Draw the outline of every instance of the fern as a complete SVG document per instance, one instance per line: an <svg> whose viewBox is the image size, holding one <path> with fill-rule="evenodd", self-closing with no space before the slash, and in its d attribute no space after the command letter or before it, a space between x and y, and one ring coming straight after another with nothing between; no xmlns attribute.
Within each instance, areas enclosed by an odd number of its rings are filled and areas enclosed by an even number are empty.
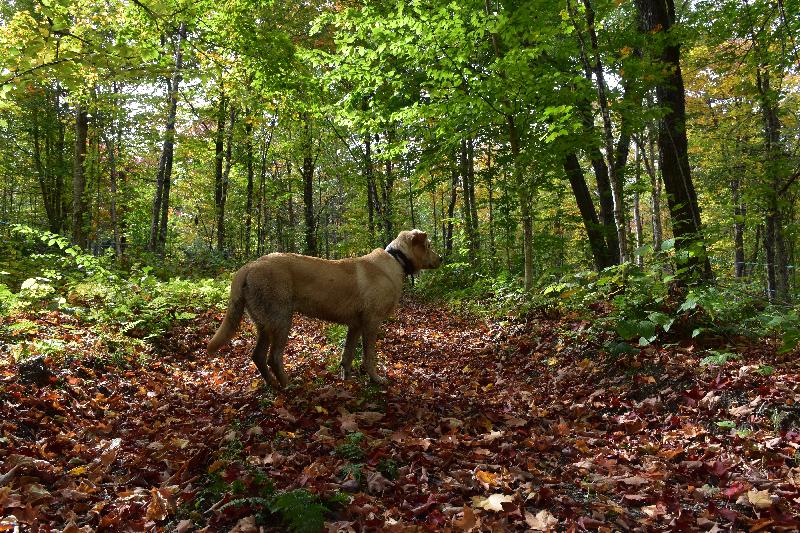
<svg viewBox="0 0 800 533"><path fill-rule="evenodd" d="M271 501L269 499L261 497L245 497L231 500L219 508L219 513L227 509L235 507L243 507L269 509Z"/></svg>
<svg viewBox="0 0 800 533"><path fill-rule="evenodd" d="M276 496L269 505L269 509L274 513L280 514L284 521L293 533L318 533L324 526L324 518L327 508L319 502L318 497L303 489L298 489L282 493Z"/></svg>
<svg viewBox="0 0 800 533"><path fill-rule="evenodd" d="M346 442L336 447L335 454L352 462L356 462L364 458L365 454L359 444L364 438L364 434L360 432L354 432L345 437Z"/></svg>

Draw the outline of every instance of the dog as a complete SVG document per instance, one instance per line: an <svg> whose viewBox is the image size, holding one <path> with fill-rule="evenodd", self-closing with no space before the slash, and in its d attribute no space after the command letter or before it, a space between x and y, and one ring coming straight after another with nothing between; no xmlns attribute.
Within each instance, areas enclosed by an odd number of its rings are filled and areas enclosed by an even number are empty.
<svg viewBox="0 0 800 533"><path fill-rule="evenodd" d="M243 312L247 312L257 329L257 339L252 358L262 377L270 385L283 389L289 382L283 363L283 356L291 326L292 317L295 312L311 317L349 326L341 362L341 369L346 380L351 376L353 355L359 338L363 341L363 361L366 372L373 383L384 384L387 380L376 372L376 343L381 323L397 308L405 277L426 269L438 268L443 260L434 250L425 232L415 229L401 232L385 249L377 248L365 256L339 260L329 260L289 253L272 253L247 264L237 271L232 281L229 304L223 322L207 346L208 353L213 354L233 337L241 323Z"/></svg>

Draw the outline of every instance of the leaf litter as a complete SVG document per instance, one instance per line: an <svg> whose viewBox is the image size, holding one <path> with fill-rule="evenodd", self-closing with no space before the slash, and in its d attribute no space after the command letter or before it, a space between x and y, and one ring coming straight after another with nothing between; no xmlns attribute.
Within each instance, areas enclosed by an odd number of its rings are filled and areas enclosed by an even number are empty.
<svg viewBox="0 0 800 533"><path fill-rule="evenodd" d="M266 484L281 492L302 488L329 503L325 520L327 531L513 531L584 530L793 531L800 527L800 424L798 364L793 355L778 356L773 345L742 340L738 349L746 361L701 367L698 340L669 347L653 346L618 357L603 352L601 339L591 338L578 319L483 320L462 316L433 305L406 299L379 344L391 383L382 389L363 379L342 382L335 364L340 348L327 340L324 324L297 316L285 359L294 381L283 393L267 389L249 359L253 335L244 332L222 355L207 356L204 347L222 316L210 311L167 333L154 351L115 354L73 317L51 313L23 317L42 326L50 338L62 339L75 351L44 358L46 382L22 379L7 347L0 349L0 511L0 531L13 531L16 524L41 531L284 531L286 525L266 510L261 494ZM768 376L755 371L763 363L775 368Z"/></svg>

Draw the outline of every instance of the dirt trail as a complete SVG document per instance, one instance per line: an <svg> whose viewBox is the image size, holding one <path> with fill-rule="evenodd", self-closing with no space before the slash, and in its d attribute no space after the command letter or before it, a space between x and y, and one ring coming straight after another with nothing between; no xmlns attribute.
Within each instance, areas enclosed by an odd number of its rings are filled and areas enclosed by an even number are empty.
<svg viewBox="0 0 800 533"><path fill-rule="evenodd" d="M712 370L699 366L695 345L649 350L624 359L609 358L585 333L586 323L576 320L486 321L460 317L431 305L407 301L387 327L378 352L391 380L383 389L361 379L343 383L335 369L339 350L322 323L297 317L285 358L293 384L278 394L264 388L248 356L254 340L248 330L218 355L209 358L203 348L222 316L209 313L169 333L156 354L144 360L109 357L98 339L64 316L35 317L49 324L48 334L81 342L88 357L48 367L53 374L46 385L22 384L15 366L0 367L0 463L0 531L12 530L15 520L37 530L191 530L191 526L206 524L209 531L257 531L252 518L264 508L258 497L268 480L280 491L302 487L330 502L326 525L330 531L529 530L721 530L797 530L799 499L798 372L794 360L777 361L769 350L751 354L749 360ZM261 527L283 531L276 515ZM765 361L774 367L771 376L757 371Z"/></svg>

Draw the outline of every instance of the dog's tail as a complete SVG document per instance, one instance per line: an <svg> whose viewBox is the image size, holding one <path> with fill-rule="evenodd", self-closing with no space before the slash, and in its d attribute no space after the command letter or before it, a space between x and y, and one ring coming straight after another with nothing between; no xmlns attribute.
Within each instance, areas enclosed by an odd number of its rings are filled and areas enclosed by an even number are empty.
<svg viewBox="0 0 800 533"><path fill-rule="evenodd" d="M249 268L243 267L235 275L231 285L229 304L223 321L213 337L207 345L207 352L211 354L215 353L218 349L230 340L239 328L245 308L245 298L244 289Z"/></svg>

